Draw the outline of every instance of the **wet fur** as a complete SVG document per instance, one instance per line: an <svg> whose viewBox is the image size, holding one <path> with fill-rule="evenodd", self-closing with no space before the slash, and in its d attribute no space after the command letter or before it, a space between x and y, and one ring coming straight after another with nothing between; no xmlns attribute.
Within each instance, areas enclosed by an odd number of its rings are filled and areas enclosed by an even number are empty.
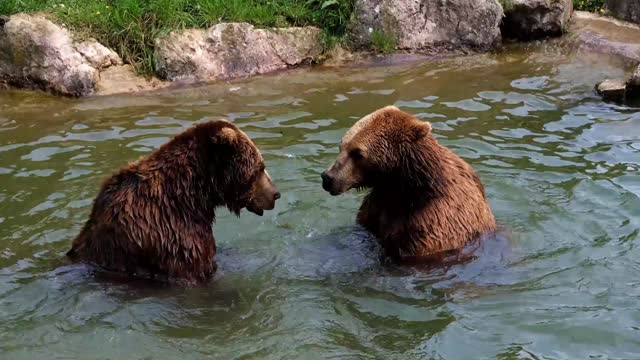
<svg viewBox="0 0 640 360"><path fill-rule="evenodd" d="M342 151L351 151L355 148L362 150L365 155L362 163L357 166L362 180L352 187L366 187L371 190L365 197L357 216L357 222L373 233L379 240L387 255L400 260L437 259L447 253L461 249L472 240L496 229L496 223L484 193L484 188L478 176L469 164L445 147L439 144L432 134L430 125L394 107L386 107L363 118L364 124L356 124L357 132L349 131L342 142Z"/></svg>
<svg viewBox="0 0 640 360"><path fill-rule="evenodd" d="M179 279L188 283L196 283L208 280L217 268L214 259L216 247L211 225L215 220L215 208L225 206L237 215L249 200L252 185L261 170L262 158L254 144L231 123L224 121L213 121L195 126L178 135L172 140L150 155L128 165L105 181L96 199L89 219L73 242L71 250L66 254L73 260L89 262L112 271L161 278Z"/></svg>

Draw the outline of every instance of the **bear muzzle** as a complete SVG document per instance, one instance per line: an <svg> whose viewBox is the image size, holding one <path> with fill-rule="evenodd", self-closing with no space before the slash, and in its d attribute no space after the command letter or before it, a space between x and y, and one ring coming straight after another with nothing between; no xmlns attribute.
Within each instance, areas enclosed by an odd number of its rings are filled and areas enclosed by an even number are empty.
<svg viewBox="0 0 640 360"><path fill-rule="evenodd" d="M252 200L246 207L247 210L257 215L262 216L265 210L274 210L276 201L281 197L281 193L274 188L274 192L268 196L264 195L258 198Z"/></svg>
<svg viewBox="0 0 640 360"><path fill-rule="evenodd" d="M322 186L325 191L329 192L332 196L336 196L341 194L345 192L347 189L343 190L336 187L336 183L337 183L334 178L330 175L328 171L326 171L321 174L322 182Z"/></svg>

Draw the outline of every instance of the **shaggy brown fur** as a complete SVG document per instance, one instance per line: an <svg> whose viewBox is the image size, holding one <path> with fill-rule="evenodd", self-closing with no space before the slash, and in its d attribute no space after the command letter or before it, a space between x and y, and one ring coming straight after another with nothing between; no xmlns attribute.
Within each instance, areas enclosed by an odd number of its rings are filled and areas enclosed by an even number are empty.
<svg viewBox="0 0 640 360"><path fill-rule="evenodd" d="M175 279L192 283L206 281L216 270L214 259L216 248L211 226L215 219L215 208L225 206L238 215L243 207L262 216L262 211L272 209L279 194L265 170L262 156L251 140L231 123L221 120L200 124L185 131L150 155L128 165L105 181L96 199L89 219L73 243L68 255L72 259L93 263L109 270L136 275Z"/></svg>
<svg viewBox="0 0 640 360"><path fill-rule="evenodd" d="M421 121L411 115L391 106L379 110L359 120L343 137L337 161L323 175L323 187L333 195L338 195L352 188L370 188L369 192L364 199L357 217L357 222L376 235L387 254L394 258L404 260L422 258L430 259L449 251L462 249L467 243L482 234L495 230L496 222L485 197L483 185L473 169L461 158L437 142L432 135L430 123Z"/></svg>

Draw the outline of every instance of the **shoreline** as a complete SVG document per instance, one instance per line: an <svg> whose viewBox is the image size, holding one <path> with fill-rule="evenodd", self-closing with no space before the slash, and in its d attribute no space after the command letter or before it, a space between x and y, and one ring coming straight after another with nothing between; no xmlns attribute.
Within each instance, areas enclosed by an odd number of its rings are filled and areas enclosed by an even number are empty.
<svg viewBox="0 0 640 360"><path fill-rule="evenodd" d="M570 0L560 13L557 3L548 9L557 15L551 24L543 23L531 25L529 29L519 29L520 33L505 33L504 20L517 15L517 19L527 15L528 8L512 9L502 16L502 6L494 9L492 0L483 0L486 7L498 16L495 20L477 19L468 20L470 25L479 20L488 26L480 30L470 28L445 41L436 41L440 32L423 32L395 25L394 31L399 32L392 52L378 51L374 43L358 47L345 45L345 41L326 48L325 30L311 26L275 28L264 28L245 23L220 23L205 29L188 29L173 31L154 40L155 71L153 75L141 75L138 70L113 50L94 39L81 36L65 27L51 21L47 14L18 14L0 17L0 89L20 88L45 91L62 96L79 97L134 93L197 86L213 82L240 79L307 66L340 67L370 67L398 65L500 51L514 43L528 43L532 41L553 42L572 50L594 52L619 58L631 67L640 64L640 26L607 16L572 10ZM370 36L369 41L375 40L373 27L382 26L362 14L362 19L355 19L359 28L373 21L368 30L348 36ZM379 11L378 7L361 11L366 15L368 11ZM437 20L445 26L449 24L447 19ZM470 43L463 39L470 36L475 40ZM528 35L534 38L524 40Z"/></svg>

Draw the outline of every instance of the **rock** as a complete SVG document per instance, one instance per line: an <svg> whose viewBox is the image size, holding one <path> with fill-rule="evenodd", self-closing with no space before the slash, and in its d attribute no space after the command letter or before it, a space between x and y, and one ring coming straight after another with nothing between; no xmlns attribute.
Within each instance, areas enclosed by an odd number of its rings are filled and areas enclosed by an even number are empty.
<svg viewBox="0 0 640 360"><path fill-rule="evenodd" d="M595 53L615 57L634 65L640 64L640 27L634 24L621 21L612 18L600 16L585 12L575 11L570 28L569 42L574 43L578 50L590 53Z"/></svg>
<svg viewBox="0 0 640 360"><path fill-rule="evenodd" d="M97 69L102 69L114 65L122 65L122 60L113 50L109 49L96 41L94 39L76 44L76 50L89 62L91 66Z"/></svg>
<svg viewBox="0 0 640 360"><path fill-rule="evenodd" d="M195 80L230 79L265 73L296 66L311 62L322 54L321 31L313 27L271 29L257 29L252 25L245 23L220 23L206 30L191 29L172 33L165 37L156 40L156 67L159 77L168 80Z"/></svg>
<svg viewBox="0 0 640 360"><path fill-rule="evenodd" d="M398 49L432 53L438 53L452 51L460 52L487 51L500 44L501 38L499 26L503 16L503 10L496 0L356 0L348 35L351 46L356 49L369 49L376 46L375 42L386 41Z"/></svg>
<svg viewBox="0 0 640 360"><path fill-rule="evenodd" d="M506 6L505 13L505 17L501 26L503 37L523 40L532 40L547 37L560 36L568 27L573 10L573 5L572 0L512 0L510 6Z"/></svg>
<svg viewBox="0 0 640 360"><path fill-rule="evenodd" d="M627 85L629 86L636 87L640 87L640 65L639 65L634 72L629 80L627 81Z"/></svg>
<svg viewBox="0 0 640 360"><path fill-rule="evenodd" d="M607 0L605 5L608 14L622 20L628 21L636 23L640 23L640 0Z"/></svg>
<svg viewBox="0 0 640 360"><path fill-rule="evenodd" d="M24 88L37 88L68 96L86 96L94 93L99 79L99 70L107 66L107 63L119 62L119 58L110 52L104 57L106 48L96 43L81 45L75 44L69 32L41 16L22 14L17 14L0 21L0 80L14 86Z"/></svg>
<svg viewBox="0 0 640 360"><path fill-rule="evenodd" d="M322 66L333 67L338 67L347 65L356 62L360 54L351 52L339 45L337 45L324 54L322 61Z"/></svg>
<svg viewBox="0 0 640 360"><path fill-rule="evenodd" d="M596 85L596 90L599 95L602 96L605 101L609 101L617 103L624 103L626 95L626 84L624 80L618 80L620 79L612 80L608 79L601 82Z"/></svg>
<svg viewBox="0 0 640 360"><path fill-rule="evenodd" d="M625 100L630 101L636 103L640 100L640 64L631 76L626 82L626 89Z"/></svg>
<svg viewBox="0 0 640 360"><path fill-rule="evenodd" d="M111 66L100 73L100 80L96 88L96 95L109 95L123 93L131 93L154 90L168 87L170 83L161 81L155 78L146 79L146 78L138 76L131 65L119 65L115 66Z"/></svg>
<svg viewBox="0 0 640 360"><path fill-rule="evenodd" d="M607 79L601 82L596 85L596 90L599 95L602 96L605 101L609 101L620 104L632 104L636 106L640 104L640 66L638 66L628 80L618 79L613 80Z"/></svg>

